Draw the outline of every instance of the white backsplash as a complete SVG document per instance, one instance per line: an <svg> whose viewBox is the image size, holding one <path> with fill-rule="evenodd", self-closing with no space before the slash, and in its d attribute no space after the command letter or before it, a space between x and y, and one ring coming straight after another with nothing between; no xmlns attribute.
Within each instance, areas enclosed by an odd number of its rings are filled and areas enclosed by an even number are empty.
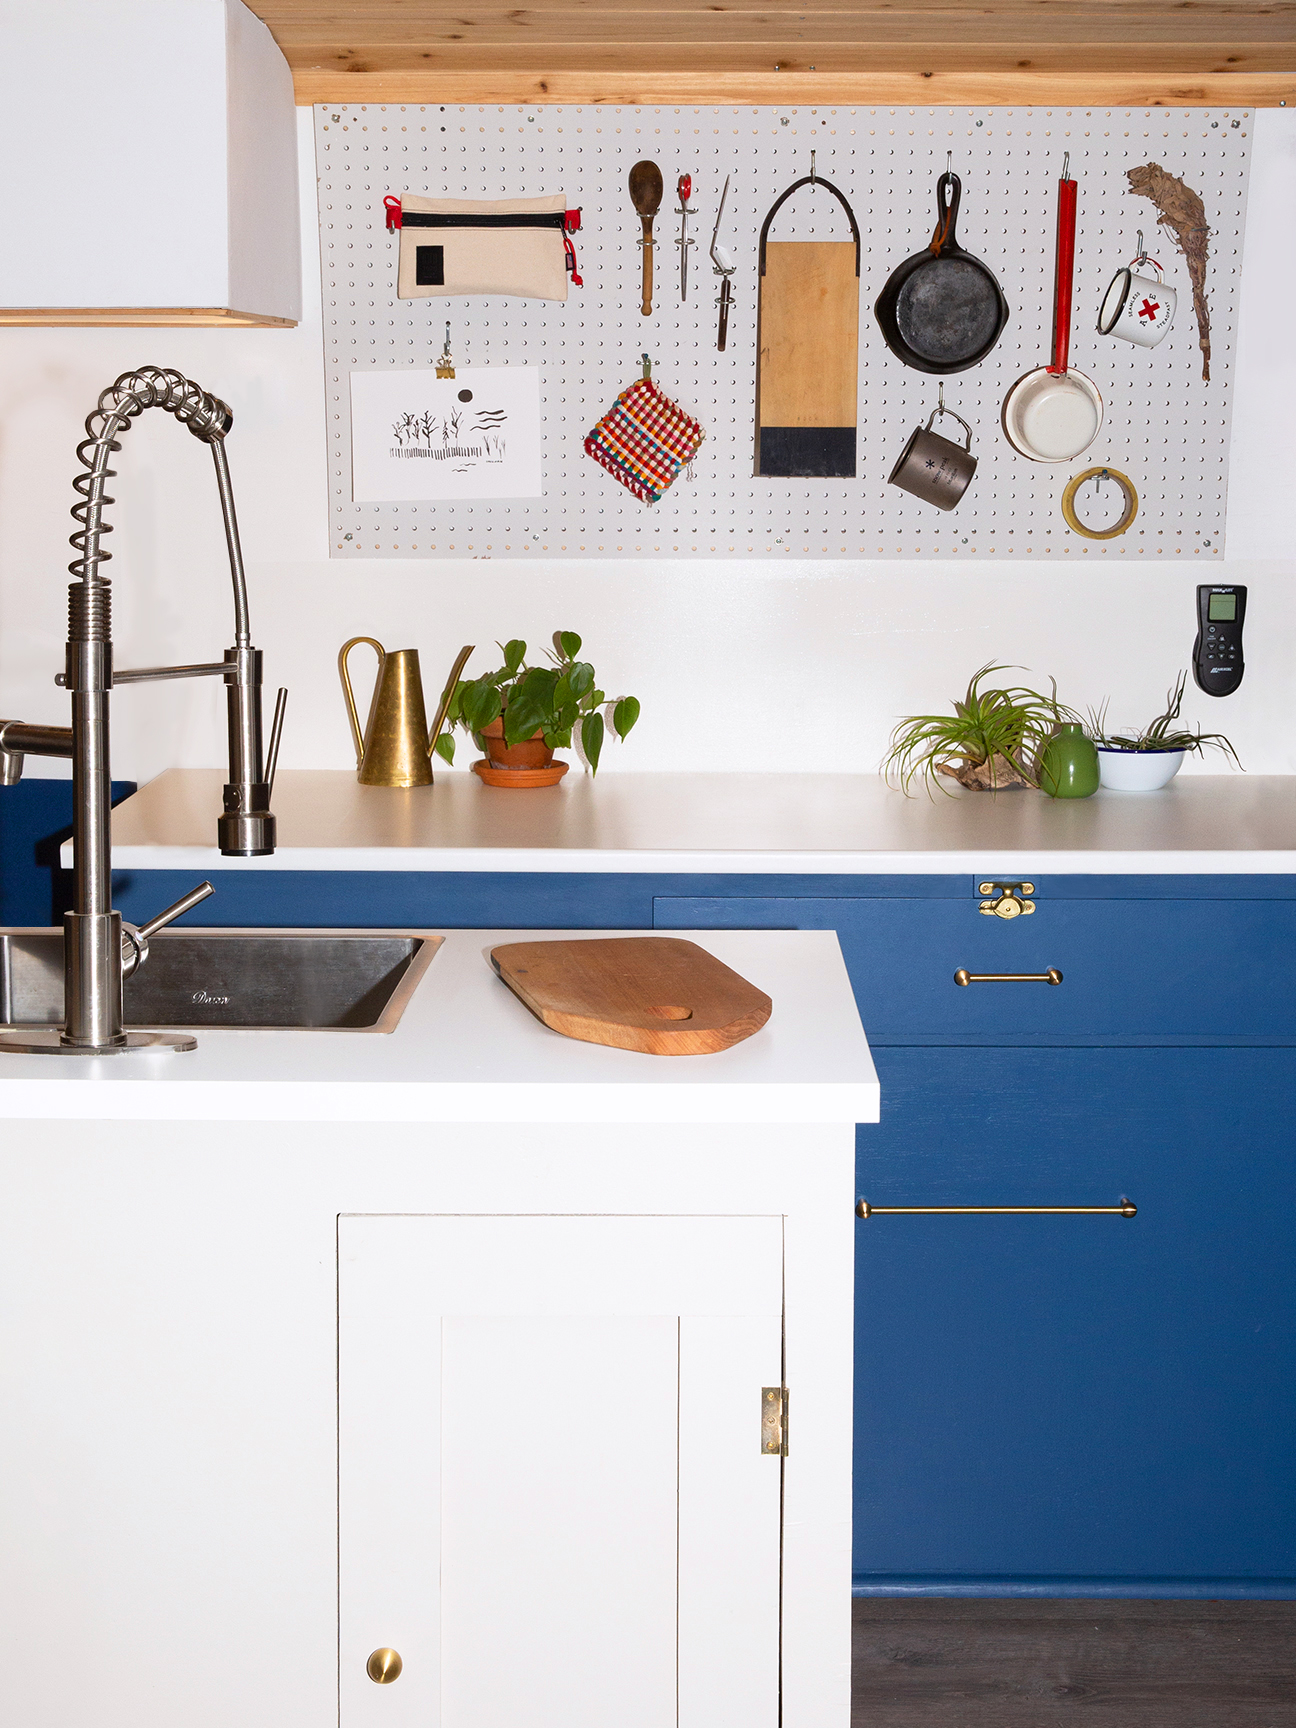
<svg viewBox="0 0 1296 1728"><path fill-rule="evenodd" d="M1196 568L1172 569L1153 561L1086 567L1024 562L816 561L330 561L327 551L324 399L310 110L300 109L307 320L294 331L0 329L0 715L63 723L67 699L52 683L62 664L74 449L98 393L121 371L146 362L176 367L232 403L237 425L229 446L247 563L254 641L265 650L267 684L291 686L283 766L346 766L352 755L334 662L339 643L358 632L420 651L431 696L461 643L480 643L473 667L490 665L494 637L523 636L538 647L555 628L578 629L608 691L640 696L644 714L628 745L607 748L604 770L869 770L877 764L896 716L942 708L990 658L1017 664L1080 708L1108 697L1114 726L1149 720L1192 649ZM1230 734L1251 772L1296 773L1296 483L1296 353L1287 316L1296 277L1296 237L1275 215L1296 205L1296 114L1268 109L1257 114L1235 393L1227 560L1210 577L1250 583L1246 679L1235 697L1212 701L1190 686L1185 717ZM111 487L118 666L215 657L230 639L232 604L210 457L163 415L147 415L125 436ZM123 689L113 707L115 774L145 780L168 766L220 764L225 746L222 690L210 680Z"/></svg>

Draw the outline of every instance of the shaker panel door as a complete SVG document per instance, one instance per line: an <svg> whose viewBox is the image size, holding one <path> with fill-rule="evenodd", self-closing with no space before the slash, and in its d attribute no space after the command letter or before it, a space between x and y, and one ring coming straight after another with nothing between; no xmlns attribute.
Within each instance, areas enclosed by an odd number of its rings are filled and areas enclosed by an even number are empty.
<svg viewBox="0 0 1296 1728"><path fill-rule="evenodd" d="M466 1217L345 1217L339 1222L340 1682L342 1728L545 1728L602 1728L611 1717L631 1728L775 1728L778 1717L780 1459L760 1454L760 1390L781 1378L782 1226L778 1218ZM398 1681L378 1686L365 1673L371 1651L396 1648L404 1665Z"/></svg>

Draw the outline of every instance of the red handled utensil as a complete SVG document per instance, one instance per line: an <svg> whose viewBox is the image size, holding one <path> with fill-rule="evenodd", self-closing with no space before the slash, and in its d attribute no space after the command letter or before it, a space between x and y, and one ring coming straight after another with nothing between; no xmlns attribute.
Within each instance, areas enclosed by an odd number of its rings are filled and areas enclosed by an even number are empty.
<svg viewBox="0 0 1296 1728"><path fill-rule="evenodd" d="M681 289L681 301L687 301L688 264L688 249L696 243L686 235L687 216L696 213L695 209L689 206L688 200L692 193L692 177L686 174L679 177L677 184L677 195L679 199L677 210L681 217L680 233L676 243L680 247Z"/></svg>
<svg viewBox="0 0 1296 1728"><path fill-rule="evenodd" d="M1077 217L1077 183L1069 177L1069 152L1058 185L1058 216L1055 261L1054 315L1051 362L1024 374L1010 389L1003 403L1001 422L1005 437L1018 452L1034 461L1072 461L1095 441L1103 420L1103 400L1092 380L1068 365Z"/></svg>

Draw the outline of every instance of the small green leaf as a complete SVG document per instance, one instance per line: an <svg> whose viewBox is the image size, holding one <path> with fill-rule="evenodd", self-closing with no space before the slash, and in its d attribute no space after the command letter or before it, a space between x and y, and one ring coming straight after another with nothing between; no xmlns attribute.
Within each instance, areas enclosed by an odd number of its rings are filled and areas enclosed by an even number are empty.
<svg viewBox="0 0 1296 1728"><path fill-rule="evenodd" d="M595 672L593 666L586 662L574 662L569 668L567 674L572 692L578 697L583 696L594 686Z"/></svg>
<svg viewBox="0 0 1296 1728"><path fill-rule="evenodd" d="M500 692L488 677L475 681L467 686L463 693L462 703L463 717L468 729L475 734L480 732L501 714L502 706Z"/></svg>
<svg viewBox="0 0 1296 1728"><path fill-rule="evenodd" d="M579 693L572 690L570 674L571 669L569 668L560 675L554 688L553 699L555 709L561 709Z"/></svg>
<svg viewBox="0 0 1296 1728"><path fill-rule="evenodd" d="M504 643L504 667L510 678L526 658L526 643L515 636L512 641Z"/></svg>
<svg viewBox="0 0 1296 1728"><path fill-rule="evenodd" d="M448 763L453 763L455 751L455 741L451 733L447 731L440 734L436 740L434 746L435 753L439 755Z"/></svg>
<svg viewBox="0 0 1296 1728"><path fill-rule="evenodd" d="M554 644L565 660L574 660L582 645L582 638L573 632L559 631L554 634Z"/></svg>
<svg viewBox="0 0 1296 1728"><path fill-rule="evenodd" d="M612 723L618 738L623 738L639 717L639 698L635 696L623 696L612 711Z"/></svg>
<svg viewBox="0 0 1296 1728"><path fill-rule="evenodd" d="M604 736L604 723L602 715L596 712L585 716L581 728L581 737L583 749L592 771L596 773Z"/></svg>
<svg viewBox="0 0 1296 1728"><path fill-rule="evenodd" d="M504 732L506 743L513 744L530 737L539 729L553 722L553 697L559 674L551 668L537 667L528 670L512 688L504 715Z"/></svg>

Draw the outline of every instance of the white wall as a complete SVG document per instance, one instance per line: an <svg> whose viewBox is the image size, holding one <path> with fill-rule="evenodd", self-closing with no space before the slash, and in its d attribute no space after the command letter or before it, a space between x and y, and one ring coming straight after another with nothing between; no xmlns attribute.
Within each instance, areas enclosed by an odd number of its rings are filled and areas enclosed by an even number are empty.
<svg viewBox="0 0 1296 1728"><path fill-rule="evenodd" d="M255 641L266 650L268 682L292 687L283 765L344 767L353 760L333 661L341 641L358 632L420 650L431 696L460 643L488 644L518 634L539 645L557 626L581 631L606 688L640 695L644 714L630 743L605 755L605 770L873 768L897 715L942 708L984 660L1017 662L1081 708L1110 694L1113 724L1149 720L1192 647L1195 569L1179 573L1151 563L1059 568L1033 563L800 562L386 561L330 563L326 551L323 390L311 114L300 110L306 315L296 331L0 330L0 715L65 722L67 700L51 683L62 662L74 447L99 391L121 371L146 361L176 367L228 399L237 416L229 449L241 515ZM1235 697L1213 701L1190 687L1186 718L1229 733L1252 772L1296 773L1292 667L1296 652L1296 549L1292 542L1296 358L1286 314L1296 281L1296 236L1281 216L1296 206L1296 114L1270 109L1257 116L1240 332L1227 564L1215 578L1250 583L1247 678ZM125 438L111 491L119 666L215 656L230 641L231 609L210 456L164 415L146 415ZM123 689L114 700L115 772L144 780L170 765L217 765L224 755L221 689L212 681Z"/></svg>

